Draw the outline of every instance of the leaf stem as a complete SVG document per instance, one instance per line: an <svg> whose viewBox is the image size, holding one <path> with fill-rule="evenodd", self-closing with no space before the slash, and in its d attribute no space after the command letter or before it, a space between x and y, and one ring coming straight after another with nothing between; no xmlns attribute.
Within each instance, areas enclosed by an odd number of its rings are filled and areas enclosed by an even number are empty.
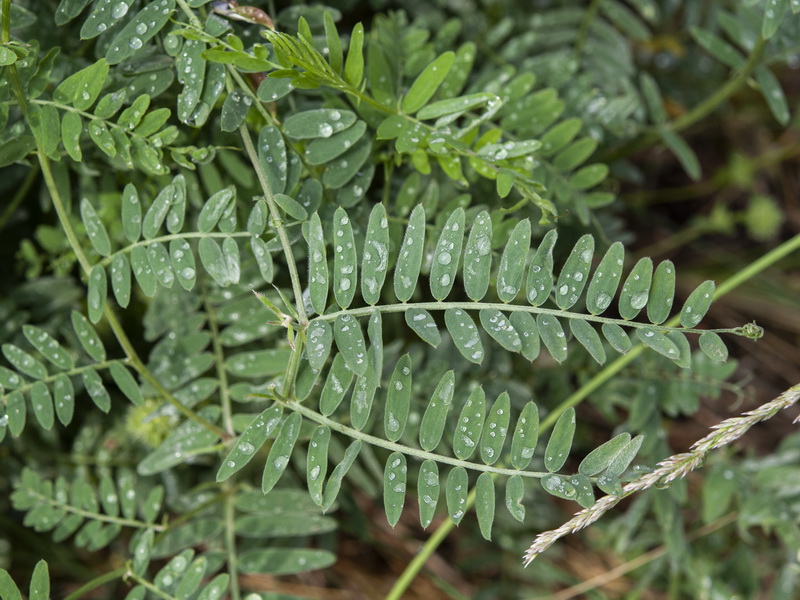
<svg viewBox="0 0 800 600"><path fill-rule="evenodd" d="M421 461L426 460L432 460L439 463L463 467L469 470L487 472L499 475L519 475L524 477L540 479L550 474L545 472L527 471L495 467L488 465L461 460L418 449L364 433L333 420L295 401L284 400L269 396L287 408L300 414L310 420L343 434L352 439L358 439L365 443L392 451L396 451L416 458Z"/></svg>
<svg viewBox="0 0 800 600"><path fill-rule="evenodd" d="M459 309L469 311L488 309L511 312L526 312L536 314L544 314L567 319L575 319L606 324L614 324L624 327L640 329L653 329L660 332L678 331L685 333L701 334L707 332L725 333L741 335L741 328L702 329L674 327L674 324L679 322L679 314L668 322L673 324L658 325L627 320L602 317L598 315L576 313L555 309L544 308L536 306L498 303L466 301L440 302L417 302L376 305L353 309L345 309L316 317L316 320L329 321L335 321L337 317L344 315L359 317L371 316L374 312L387 313L405 312L412 308L422 309L430 311L442 311L450 309Z"/></svg>
<svg viewBox="0 0 800 600"><path fill-rule="evenodd" d="M227 372L225 368L225 356L219 336L219 327L216 312L209 299L204 286L202 292L203 302L205 311L208 318L208 323L211 335L212 345L215 367L219 381L220 397L220 401L222 410L223 426L228 435L232 437L235 433L233 425L231 401L228 386Z"/></svg>
<svg viewBox="0 0 800 600"><path fill-rule="evenodd" d="M148 590L156 596L165 600L178 600L177 598L166 593L149 581L141 577L128 568L127 570L126 577L131 579Z"/></svg>

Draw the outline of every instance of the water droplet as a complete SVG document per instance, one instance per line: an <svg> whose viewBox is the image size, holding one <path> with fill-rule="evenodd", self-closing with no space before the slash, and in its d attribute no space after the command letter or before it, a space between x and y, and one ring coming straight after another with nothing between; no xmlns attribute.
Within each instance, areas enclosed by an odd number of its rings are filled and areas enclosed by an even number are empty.
<svg viewBox="0 0 800 600"><path fill-rule="evenodd" d="M142 47L143 43L141 39L137 37L132 37L129 42L129 46L134 49L139 49Z"/></svg>
<svg viewBox="0 0 800 600"><path fill-rule="evenodd" d="M124 2L119 2L112 8L111 13L115 19L119 19L126 15L128 11L128 5Z"/></svg>
<svg viewBox="0 0 800 600"><path fill-rule="evenodd" d="M333 133L333 128L329 123L324 123L319 126L319 135L324 138L330 137Z"/></svg>

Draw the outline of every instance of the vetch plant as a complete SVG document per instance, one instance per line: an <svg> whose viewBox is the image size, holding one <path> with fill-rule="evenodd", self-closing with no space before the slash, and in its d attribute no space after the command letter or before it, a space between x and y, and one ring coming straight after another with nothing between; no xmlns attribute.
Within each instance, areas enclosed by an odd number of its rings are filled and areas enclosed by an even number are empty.
<svg viewBox="0 0 800 600"><path fill-rule="evenodd" d="M562 536L591 524L624 498L682 479L711 453L797 400L796 386L771 403L724 422L686 453L669 458L662 418L693 414L701 398L742 387L726 381L735 368L726 344L737 337L757 341L765 333L755 322L714 328L704 322L715 300L798 248L800 237L792 238L718 286L709 279L685 288L671 259L634 258L618 215L617 182L636 170L626 158L641 147L663 143L693 180L703 176L699 158L680 134L750 83L782 126L792 117L772 64L791 53L798 7L788 1L720 8L716 18L725 36L694 24L692 40L726 67L719 89L673 120L657 78L635 64L632 40L653 40L662 21L654 2L637 7L613 0L543 10L530 19L530 32L488 11L448 19L445 11L376 14L372 24L347 26L341 10L318 6L250 6L203 0L60 0L49 22L33 2L3 0L0 88L1 162L8 205L0 224L20 223L12 251L26 271L9 282L1 313L0 432L10 506L22 525L86 553L68 560L80 564L93 552L114 558L64 597L89 597L102 585L127 598L271 598L284 590L278 577L336 568L339 535L353 535L348 522L366 519L363 505L380 507L390 527L418 526L428 540L395 581L386 598L399 598L454 525L475 523L481 537L521 556L532 531L553 527L558 498L584 508L571 522L538 536L524 557L526 564ZM627 417L608 414L614 433L583 417L580 404L592 394L608 409L628 392ZM30 597L50 597L49 566L44 560L33 567ZM8 570L0 570L0 599L22 597ZM665 491L656 518L678 511ZM664 528L665 544L683 538ZM265 587L250 575L272 576Z"/></svg>

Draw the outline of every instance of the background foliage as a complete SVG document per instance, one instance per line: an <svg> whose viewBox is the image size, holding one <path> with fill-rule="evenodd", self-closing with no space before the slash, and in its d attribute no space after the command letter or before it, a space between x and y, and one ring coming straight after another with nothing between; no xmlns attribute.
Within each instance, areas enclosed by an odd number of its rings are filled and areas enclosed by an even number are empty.
<svg viewBox="0 0 800 600"><path fill-rule="evenodd" d="M798 89L800 3L793 0L587 2L340 2L330 6L267 2L244 8L206 0L4 0L0 52L1 285L0 434L0 598L18 598L30 578L31 597L236 598L345 598L796 597L798 581L798 438L782 415L710 456L704 471L635 495L584 534L567 538L523 570L521 556L533 539L690 446L722 419L768 401L800 378L797 258L798 239Z"/></svg>

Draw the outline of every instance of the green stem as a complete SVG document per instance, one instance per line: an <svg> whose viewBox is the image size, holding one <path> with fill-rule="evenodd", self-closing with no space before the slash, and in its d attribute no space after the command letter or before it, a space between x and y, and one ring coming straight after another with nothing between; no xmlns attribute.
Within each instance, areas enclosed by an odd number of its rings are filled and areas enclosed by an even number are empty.
<svg viewBox="0 0 800 600"><path fill-rule="evenodd" d="M59 502L35 491L28 489L27 492L38 500L56 508L62 509L66 512L77 514L91 520L105 522L127 527L131 527L139 529L152 529L156 531L161 531L165 529L164 526L137 520L96 513L67 504Z"/></svg>
<svg viewBox="0 0 800 600"><path fill-rule="evenodd" d="M64 600L76 600L89 592L110 582L122 577L128 572L128 567L124 566L103 574L91 580L67 596Z"/></svg>
<svg viewBox="0 0 800 600"><path fill-rule="evenodd" d="M544 472L527 471L495 467L489 465L471 462L445 456L410 447L367 434L330 419L303 405L293 401L283 400L269 396L287 408L300 414L310 420L343 434L352 439L358 439L368 444L414 457L421 461L426 460L432 460L439 463L462 467L475 471L489 472L498 475L505 475L509 476L518 475L525 477L539 479L549 474Z"/></svg>
<svg viewBox="0 0 800 600"><path fill-rule="evenodd" d="M151 582L141 577L128 568L127 570L126 576L137 583L137 584L142 586L156 596L165 600L178 600L176 597L172 596L161 590Z"/></svg>
<svg viewBox="0 0 800 600"><path fill-rule="evenodd" d="M709 331L739 335L741 334L741 328L704 329L678 328L668 324L677 323L678 319L674 318L666 324L662 325L602 317L598 315L575 313L561 310L544 308L536 306L499 303L465 301L441 302L419 302L376 305L353 309L346 309L318 316L315 320L335 321L338 316L345 315L356 317L366 317L378 312L385 314L390 313L405 312L412 308L417 308L429 311L442 311L450 309L458 309L469 311L492 309L504 312L526 312L536 314L544 314L566 319L575 319L605 324L615 324L623 327L641 329L651 329L665 333L675 330L685 333L701 334Z"/></svg>
<svg viewBox="0 0 800 600"><path fill-rule="evenodd" d="M305 311L299 274L293 254L291 245L281 215L270 188L265 171L262 167L248 130L243 123L239 129L246 151L260 183L265 200L270 210L271 224L275 229L280 240L289 271L295 300L297 314L302 328L308 324L308 319Z"/></svg>
<svg viewBox="0 0 800 600"><path fill-rule="evenodd" d="M746 63L734 78L729 81L691 110L666 126L673 132L680 132L706 117L741 88L748 80L757 66L765 45L765 39L759 38L753 48ZM603 162L610 162L630 155L659 142L660 137L658 131L653 131L599 158Z"/></svg>

